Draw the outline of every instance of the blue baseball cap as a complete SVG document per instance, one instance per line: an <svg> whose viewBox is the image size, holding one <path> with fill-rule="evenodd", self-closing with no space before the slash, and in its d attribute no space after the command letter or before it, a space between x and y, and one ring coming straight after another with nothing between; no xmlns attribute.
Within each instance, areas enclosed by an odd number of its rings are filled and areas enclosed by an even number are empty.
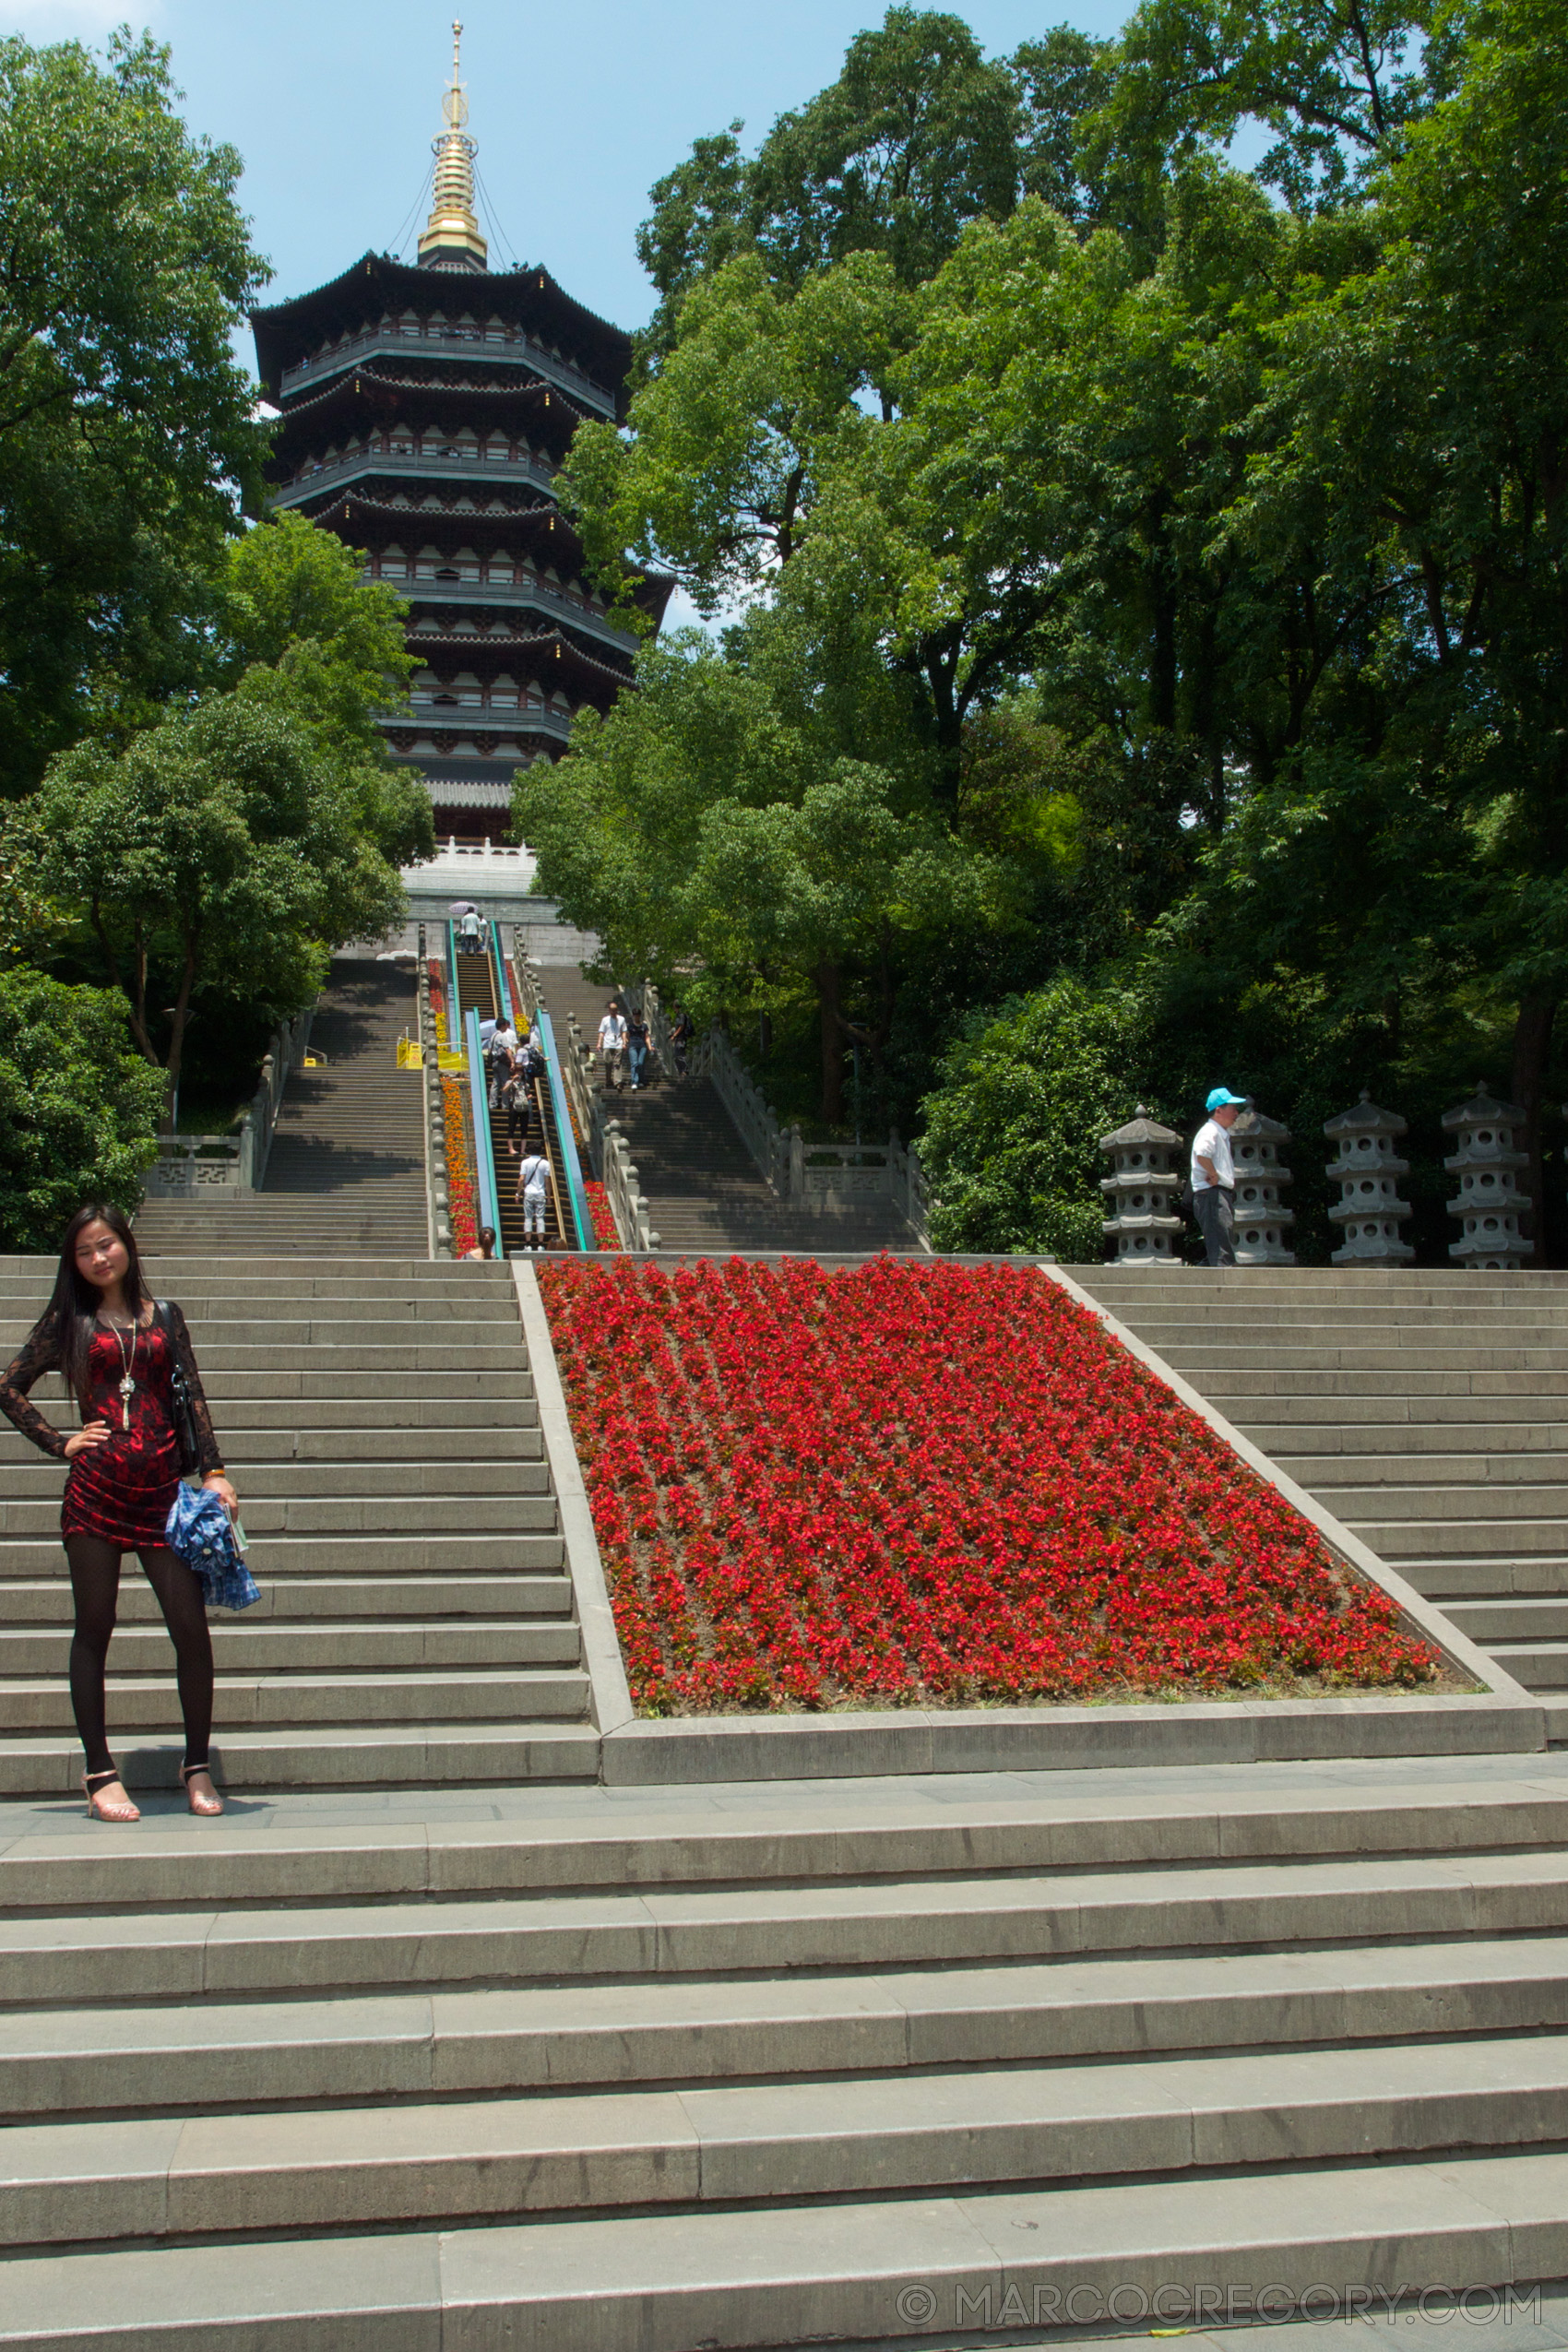
<svg viewBox="0 0 1568 2352"><path fill-rule="evenodd" d="M1210 1090L1206 1101L1206 1110L1211 1114L1218 1109L1229 1105L1244 1106L1248 1099L1237 1096L1223 1085Z"/></svg>

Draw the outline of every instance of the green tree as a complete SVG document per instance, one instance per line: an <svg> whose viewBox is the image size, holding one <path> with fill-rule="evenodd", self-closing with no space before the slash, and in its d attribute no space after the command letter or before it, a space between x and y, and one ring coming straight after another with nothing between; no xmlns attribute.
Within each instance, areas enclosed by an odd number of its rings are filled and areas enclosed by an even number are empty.
<svg viewBox="0 0 1568 2352"><path fill-rule="evenodd" d="M143 1172L156 1156L155 1130L164 1094L162 1080L129 1045L124 1000L117 992L65 985L23 968L0 974L0 1247L11 1252L50 1252L57 1248L61 1229L85 1199L112 1202L130 1214L140 1203Z"/></svg>
<svg viewBox="0 0 1568 2352"><path fill-rule="evenodd" d="M1143 1042L1136 1010L1129 1001L1063 977L1032 996L1005 1005L992 1021L976 1019L943 1062L941 1089L927 1101L921 1155L931 1185L932 1241L939 1250L1037 1253L1080 1264L1101 1257L1103 1206L1097 1184L1106 1164L1097 1149L1099 1137L1131 1117L1134 1105L1130 1068Z"/></svg>
<svg viewBox="0 0 1568 2352"><path fill-rule="evenodd" d="M355 809L366 837L389 863L404 866L434 854L433 811L422 778L392 765L378 721L405 708L416 661L408 651L403 629L409 605L388 584L362 576L362 558L299 515L285 513L262 523L232 543L219 585L214 622L217 677L246 699L293 716L307 728L318 756L332 767Z"/></svg>
<svg viewBox="0 0 1568 2352"><path fill-rule="evenodd" d="M240 691L171 714L116 755L88 743L57 756L38 793L11 817L10 839L30 855L42 888L77 915L98 945L107 975L125 994L134 1040L148 1062L163 1070L172 1103L194 1001L213 992L283 1017L303 1007L322 984L326 949L384 930L404 907L399 877L366 837L353 796L298 717Z"/></svg>
<svg viewBox="0 0 1568 2352"><path fill-rule="evenodd" d="M14 794L34 782L47 756L89 720L118 736L148 718L160 695L191 683L200 663L199 610L242 496L259 496L266 433L253 419L254 395L231 343L264 279L235 198L241 163L233 149L192 137L176 112L166 50L122 30L101 65L77 43L36 50L17 35L0 41L0 788Z"/></svg>
<svg viewBox="0 0 1568 2352"><path fill-rule="evenodd" d="M695 632L642 655L639 695L622 698L604 719L578 720L569 758L547 776L525 769L514 791L514 822L539 855L540 882L574 921L597 931L615 966L670 982L695 958L728 1004L765 1001L769 991L806 992L815 1006L820 1039L821 1114L832 1123L842 1119L844 1051L857 1041L879 1051L889 1031L903 944L978 910L1003 888L994 861L956 842L932 816L917 766L901 773L844 751L832 694L776 692L774 662L789 684L805 669L766 624L728 659ZM872 707L851 692L846 708Z"/></svg>

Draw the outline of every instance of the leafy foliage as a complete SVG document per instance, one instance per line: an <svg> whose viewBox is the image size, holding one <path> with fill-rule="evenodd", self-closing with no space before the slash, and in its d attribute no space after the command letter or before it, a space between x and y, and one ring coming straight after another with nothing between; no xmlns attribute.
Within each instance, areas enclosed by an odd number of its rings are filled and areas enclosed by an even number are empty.
<svg viewBox="0 0 1568 2352"><path fill-rule="evenodd" d="M166 50L124 31L113 36L104 65L74 42L36 51L18 35L0 40L0 782L12 794L34 781L48 755L88 721L120 734L149 719L160 695L189 683L198 665L201 592L218 566L239 497L258 496L265 436L230 341L264 279L235 198L241 165L235 151L191 137L177 113Z"/></svg>
<svg viewBox="0 0 1568 2352"><path fill-rule="evenodd" d="M24 968L0 974L0 1247L13 1253L53 1249L62 1227L86 1198L113 1203L129 1213L140 1203L142 1172L155 1156L154 1131L165 1091L160 1078L130 1047L124 1001L113 992L65 985Z"/></svg>
<svg viewBox="0 0 1568 2352"><path fill-rule="evenodd" d="M1130 1068L1141 1044L1135 1008L1063 977L959 1040L944 1059L942 1089L929 1100L922 1157L932 1184L933 1244L942 1250L1037 1253L1080 1264L1100 1256L1102 1207L1097 1183L1106 1166L1097 1147L1099 1137L1130 1117L1135 1105Z"/></svg>

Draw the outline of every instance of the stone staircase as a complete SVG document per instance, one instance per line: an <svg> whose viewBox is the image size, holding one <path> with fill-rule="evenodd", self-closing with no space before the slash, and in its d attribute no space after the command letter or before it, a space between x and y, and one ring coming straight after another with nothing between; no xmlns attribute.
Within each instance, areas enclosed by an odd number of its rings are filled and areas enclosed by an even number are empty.
<svg viewBox="0 0 1568 2352"><path fill-rule="evenodd" d="M0 1839L0 2344L44 2352L185 2352L231 2342L250 2351L673 2352L818 2343L1024 2342L1036 2323L1142 2331L1305 2294L1491 2286L1561 2273L1568 2227L1568 1758L1319 1764L668 1791L658 1800L552 1789L458 1813L262 1804L210 1825L165 1811L128 1834L13 1806Z"/></svg>
<svg viewBox="0 0 1568 2352"><path fill-rule="evenodd" d="M291 1254L279 1258L148 1258L155 1293L178 1300L188 1319L220 1441L239 1491L262 1602L238 1618L215 1617L219 1777L233 1788L506 1783L596 1775L598 1761L570 1591L512 1277L507 1267ZM0 1422L0 1796L68 1790L80 1770L65 1681L72 1607L57 1526L64 1469ZM110 1652L110 1735L132 1788L171 1786L181 1746L171 1649L147 1581L132 1558L123 1571L120 1625ZM0 1339L8 1360L47 1298L53 1261L0 1259ZM33 1395L61 1427L72 1420L53 1374Z"/></svg>
<svg viewBox="0 0 1568 2352"><path fill-rule="evenodd" d="M1529 1272L1279 1268L1163 1271L1111 1266L1069 1268L1073 1277L1521 1682L1545 1698L1550 1736L1568 1740L1568 1275Z"/></svg>
<svg viewBox="0 0 1568 2352"><path fill-rule="evenodd" d="M614 1099L612 1114L624 1126L663 1253L719 1255L730 1252L914 1252L919 1246L910 1228L889 1202L824 1217L778 1201L762 1177L712 1083L705 1078L678 1082L671 1075L636 1094L625 1087ZM567 1014L576 1014L585 1041L592 1045L612 991L587 981L578 969L552 966L543 973L543 994L560 1041L565 1044Z"/></svg>
<svg viewBox="0 0 1568 2352"><path fill-rule="evenodd" d="M312 1026L310 1051L322 1066L295 1071L288 1080L261 1190L214 1197L148 1202L135 1224L140 1248L178 1253L374 1251L400 1257L425 1256L429 1248L419 1076L397 1068L397 1040L416 1024L414 996L409 975L396 965L338 958Z"/></svg>

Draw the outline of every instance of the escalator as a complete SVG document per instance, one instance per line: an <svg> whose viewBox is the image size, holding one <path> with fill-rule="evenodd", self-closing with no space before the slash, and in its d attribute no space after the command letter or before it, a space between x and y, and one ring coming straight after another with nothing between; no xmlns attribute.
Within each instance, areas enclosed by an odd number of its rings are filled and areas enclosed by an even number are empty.
<svg viewBox="0 0 1568 2352"><path fill-rule="evenodd" d="M512 1019L521 1034L528 1028L497 941L479 952L464 952L458 945L455 925L448 924L447 954L451 986L470 1062L470 1099L479 1165L476 1187L481 1206L481 1222L494 1222L501 1256L512 1257L525 1251L522 1203L515 1197L517 1163L507 1152L507 1111L489 1105L488 1073L478 1051L478 1025L504 1016ZM576 1147L557 1076L548 1069L532 1086L529 1148L540 1151L549 1162L552 1179L546 1206L546 1250L576 1252L594 1247ZM546 1018L543 1044L547 1063L554 1049Z"/></svg>

